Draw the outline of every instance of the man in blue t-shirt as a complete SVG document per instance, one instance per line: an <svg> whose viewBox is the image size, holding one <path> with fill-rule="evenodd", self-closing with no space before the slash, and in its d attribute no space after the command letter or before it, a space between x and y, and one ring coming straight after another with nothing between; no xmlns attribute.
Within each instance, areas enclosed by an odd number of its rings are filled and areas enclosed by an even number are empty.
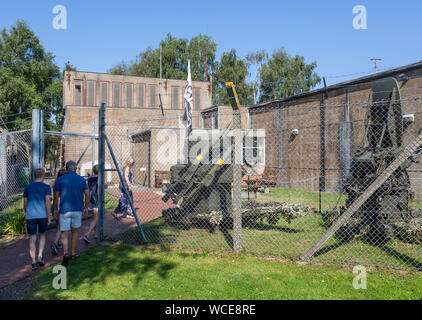
<svg viewBox="0 0 422 320"><path fill-rule="evenodd" d="M25 187L23 196L24 198L24 209L26 217L27 229L28 235L30 236L29 247L29 252L32 260L31 264L32 270L36 270L40 266L44 266L45 262L43 254L46 238L45 234L47 230L47 226L50 221L51 195L51 187L43 182L45 175L45 171L42 167L34 171L34 182ZM38 255L38 259L36 259L36 248L37 232L40 236Z"/></svg>
<svg viewBox="0 0 422 320"><path fill-rule="evenodd" d="M59 217L61 234L61 241L63 245L64 253L62 265L67 266L69 259L74 259L77 257L76 250L78 239L78 233L81 226L82 215L84 216L87 214L90 197L87 184L84 178L80 176L76 173L77 165L74 161L67 161L66 166L67 174L62 176L56 180L54 187L54 210L55 214L61 213ZM71 229L72 236L71 245L71 255L68 254L68 233ZM58 201L60 197L60 211L58 207Z"/></svg>

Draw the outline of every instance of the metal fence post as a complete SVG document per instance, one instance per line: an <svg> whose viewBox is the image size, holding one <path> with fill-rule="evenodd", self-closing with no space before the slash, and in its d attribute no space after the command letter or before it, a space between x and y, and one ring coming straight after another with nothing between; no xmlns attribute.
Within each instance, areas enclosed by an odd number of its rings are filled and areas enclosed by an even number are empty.
<svg viewBox="0 0 422 320"><path fill-rule="evenodd" d="M95 163L95 119L93 119L92 126L93 124L92 131L93 129L92 136L93 134L92 139L92 165L91 169L93 174L93 171Z"/></svg>
<svg viewBox="0 0 422 320"><path fill-rule="evenodd" d="M105 205L105 112L106 108L105 103L101 103L99 107L99 124L98 159L98 188L99 186L98 195L98 226L97 224L98 241L102 241L104 238L104 227Z"/></svg>
<svg viewBox="0 0 422 320"><path fill-rule="evenodd" d="M236 253L240 252L242 249L242 228L241 205L241 178L242 180L241 171L241 159L242 161L241 147L242 143L241 138L241 119L240 110L234 110L233 113L234 142L234 156L233 179L233 235L233 248Z"/></svg>
<svg viewBox="0 0 422 320"><path fill-rule="evenodd" d="M241 204L241 186L242 172L241 174L242 166L242 152L241 121L241 116L239 107L240 105L236 91L233 83L227 81L226 87L233 111L234 146L233 182L233 250L238 254L242 249L242 227Z"/></svg>
<svg viewBox="0 0 422 320"><path fill-rule="evenodd" d="M32 109L32 149L31 159L32 157L31 166L31 181L35 180L34 179L34 173L35 169L44 167L44 143L43 120L43 111L39 109Z"/></svg>

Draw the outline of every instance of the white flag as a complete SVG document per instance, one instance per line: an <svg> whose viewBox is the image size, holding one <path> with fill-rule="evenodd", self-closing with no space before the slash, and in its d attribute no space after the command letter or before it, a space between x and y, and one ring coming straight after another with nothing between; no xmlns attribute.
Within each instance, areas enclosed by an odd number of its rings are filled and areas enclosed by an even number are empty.
<svg viewBox="0 0 422 320"><path fill-rule="evenodd" d="M186 126L187 130L187 136L189 136L192 131L192 114L193 94L191 77L190 66L190 60L188 60L188 75L186 84L184 92L184 113L183 120Z"/></svg>

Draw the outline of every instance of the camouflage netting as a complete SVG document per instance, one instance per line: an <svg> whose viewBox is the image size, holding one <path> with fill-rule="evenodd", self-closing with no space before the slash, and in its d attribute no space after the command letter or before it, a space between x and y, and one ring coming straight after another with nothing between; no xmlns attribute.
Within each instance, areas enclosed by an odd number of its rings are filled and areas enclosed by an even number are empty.
<svg viewBox="0 0 422 320"><path fill-rule="evenodd" d="M294 204L283 202L278 202L260 203L253 201L242 203L242 223L243 227L252 227L257 223L266 223L273 225L277 224L281 217L289 223L294 219L306 216L311 210L309 207L298 204ZM181 227L185 229L195 226L208 228L211 232L215 232L218 228L223 229L232 228L233 221L230 209L228 217L224 217L223 212L214 210L207 213L195 213L184 212L178 208L163 209L163 218L167 223Z"/></svg>
<svg viewBox="0 0 422 320"><path fill-rule="evenodd" d="M407 221L394 221L388 222L386 221L374 223L368 223L363 212L359 211L354 214L336 233L335 236L345 241L349 241L355 239L364 239L373 244L381 245L396 237L401 240L407 242L422 244L422 210L412 211L412 218ZM329 228L333 223L338 218L345 212L345 207L329 210L323 215L324 223L324 227Z"/></svg>

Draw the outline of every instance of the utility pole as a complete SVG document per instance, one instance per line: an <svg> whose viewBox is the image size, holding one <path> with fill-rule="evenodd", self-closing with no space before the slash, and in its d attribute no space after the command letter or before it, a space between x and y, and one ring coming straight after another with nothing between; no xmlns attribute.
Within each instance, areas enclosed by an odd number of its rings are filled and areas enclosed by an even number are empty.
<svg viewBox="0 0 422 320"><path fill-rule="evenodd" d="M374 64L375 73L377 70L377 66L380 61L382 61L382 59L380 58L372 58L370 59Z"/></svg>

